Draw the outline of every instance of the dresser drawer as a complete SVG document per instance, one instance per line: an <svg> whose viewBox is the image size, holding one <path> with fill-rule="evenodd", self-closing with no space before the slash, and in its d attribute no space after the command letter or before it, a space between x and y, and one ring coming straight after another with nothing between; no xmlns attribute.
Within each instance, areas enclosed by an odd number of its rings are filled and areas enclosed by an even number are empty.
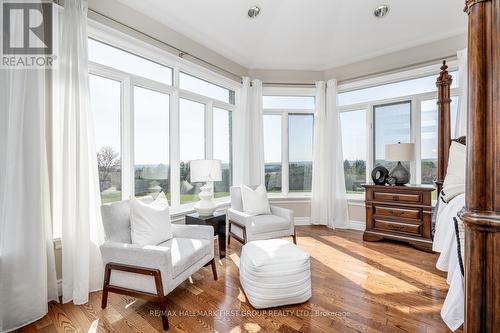
<svg viewBox="0 0 500 333"><path fill-rule="evenodd" d="M373 193L373 200L378 201L396 202L419 203L422 201L422 196L418 193L403 193L394 191L392 192L376 191L376 189Z"/></svg>
<svg viewBox="0 0 500 333"><path fill-rule="evenodd" d="M380 219L374 218L374 228L378 229L398 232L419 235L421 235L422 231L421 228L421 224L416 224L400 222L391 221Z"/></svg>
<svg viewBox="0 0 500 333"><path fill-rule="evenodd" d="M422 219L422 210L419 208L406 208L394 207L374 205L373 207L374 211L374 215L388 216L393 217L413 219L420 220Z"/></svg>

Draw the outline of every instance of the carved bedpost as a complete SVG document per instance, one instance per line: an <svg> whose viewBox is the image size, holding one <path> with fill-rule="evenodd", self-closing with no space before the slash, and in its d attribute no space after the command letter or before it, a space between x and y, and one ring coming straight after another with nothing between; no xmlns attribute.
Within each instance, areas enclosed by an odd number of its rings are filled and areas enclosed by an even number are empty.
<svg viewBox="0 0 500 333"><path fill-rule="evenodd" d="M451 132L450 109L451 101L450 94L450 90L452 82L452 76L448 74L446 61L443 61L440 74L436 83L438 90L438 97L437 101L438 113L438 152L437 175L435 181L438 193L441 191L446 173L448 162L449 151L451 140Z"/></svg>
<svg viewBox="0 0 500 333"><path fill-rule="evenodd" d="M467 0L466 11L469 17L468 60L468 116L466 208L460 213L466 227L465 242L465 318L464 329L466 333L488 333L499 332L500 326L500 70L500 0Z"/></svg>

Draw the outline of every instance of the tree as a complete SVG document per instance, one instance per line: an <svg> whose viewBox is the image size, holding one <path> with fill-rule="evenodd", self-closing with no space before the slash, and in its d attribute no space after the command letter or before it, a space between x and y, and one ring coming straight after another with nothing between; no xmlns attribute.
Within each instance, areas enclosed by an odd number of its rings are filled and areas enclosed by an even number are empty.
<svg viewBox="0 0 500 333"><path fill-rule="evenodd" d="M117 170L120 166L120 162L119 155L112 147L107 146L103 147L98 151L97 156L98 169L100 177L99 177L101 192L106 181L110 180L109 177L111 173Z"/></svg>

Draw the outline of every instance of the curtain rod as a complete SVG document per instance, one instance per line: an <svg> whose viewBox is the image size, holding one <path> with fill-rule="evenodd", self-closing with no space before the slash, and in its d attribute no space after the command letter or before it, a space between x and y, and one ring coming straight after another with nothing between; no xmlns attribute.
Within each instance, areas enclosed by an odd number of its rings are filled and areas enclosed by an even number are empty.
<svg viewBox="0 0 500 333"><path fill-rule="evenodd" d="M315 86L315 83L300 83L288 82L290 83L284 82L280 83L276 82L263 82L263 85L274 86Z"/></svg>
<svg viewBox="0 0 500 333"><path fill-rule="evenodd" d="M241 75L236 74L219 66L209 62L201 58L179 48L175 46L143 32L126 24L104 14L88 7L88 11L93 13L106 19L114 22L120 25L144 36L155 41L164 45L178 52L177 55L178 57L183 58L186 56L190 57L196 60L209 66L225 73L229 74L235 78L238 78L235 81L241 80ZM63 7L63 1L59 0L52 0L52 2L58 5Z"/></svg>

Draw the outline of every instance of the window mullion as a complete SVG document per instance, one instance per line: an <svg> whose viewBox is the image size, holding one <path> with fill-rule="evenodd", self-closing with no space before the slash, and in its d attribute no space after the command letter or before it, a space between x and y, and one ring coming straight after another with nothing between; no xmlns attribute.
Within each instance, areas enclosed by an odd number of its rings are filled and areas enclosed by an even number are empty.
<svg viewBox="0 0 500 333"><path fill-rule="evenodd" d="M205 158L208 159L213 159L213 106L213 102L209 101L211 102L206 103L205 106Z"/></svg>
<svg viewBox="0 0 500 333"><path fill-rule="evenodd" d="M133 93L133 85L129 76L122 83L122 94L121 98L122 102L122 133L121 137L122 151L122 199L128 199L134 196L134 157L134 129L133 122L134 124Z"/></svg>
<svg viewBox="0 0 500 333"><path fill-rule="evenodd" d="M282 195L288 195L289 191L289 138L288 134L289 132L288 123L289 125L288 116L289 116L288 112L284 112L282 116L282 139L281 137L282 145Z"/></svg>
<svg viewBox="0 0 500 333"><path fill-rule="evenodd" d="M177 89L175 89L170 98L170 142L170 182L171 204L172 207L176 208L180 206L180 142L179 127L180 121L179 112L179 94Z"/></svg>
<svg viewBox="0 0 500 333"><path fill-rule="evenodd" d="M368 132L366 146L367 159L366 164L366 180L368 183L371 182L371 171L374 167L374 159L375 161L374 153L375 149L374 142L374 108L372 104L369 104L366 109L366 121Z"/></svg>

